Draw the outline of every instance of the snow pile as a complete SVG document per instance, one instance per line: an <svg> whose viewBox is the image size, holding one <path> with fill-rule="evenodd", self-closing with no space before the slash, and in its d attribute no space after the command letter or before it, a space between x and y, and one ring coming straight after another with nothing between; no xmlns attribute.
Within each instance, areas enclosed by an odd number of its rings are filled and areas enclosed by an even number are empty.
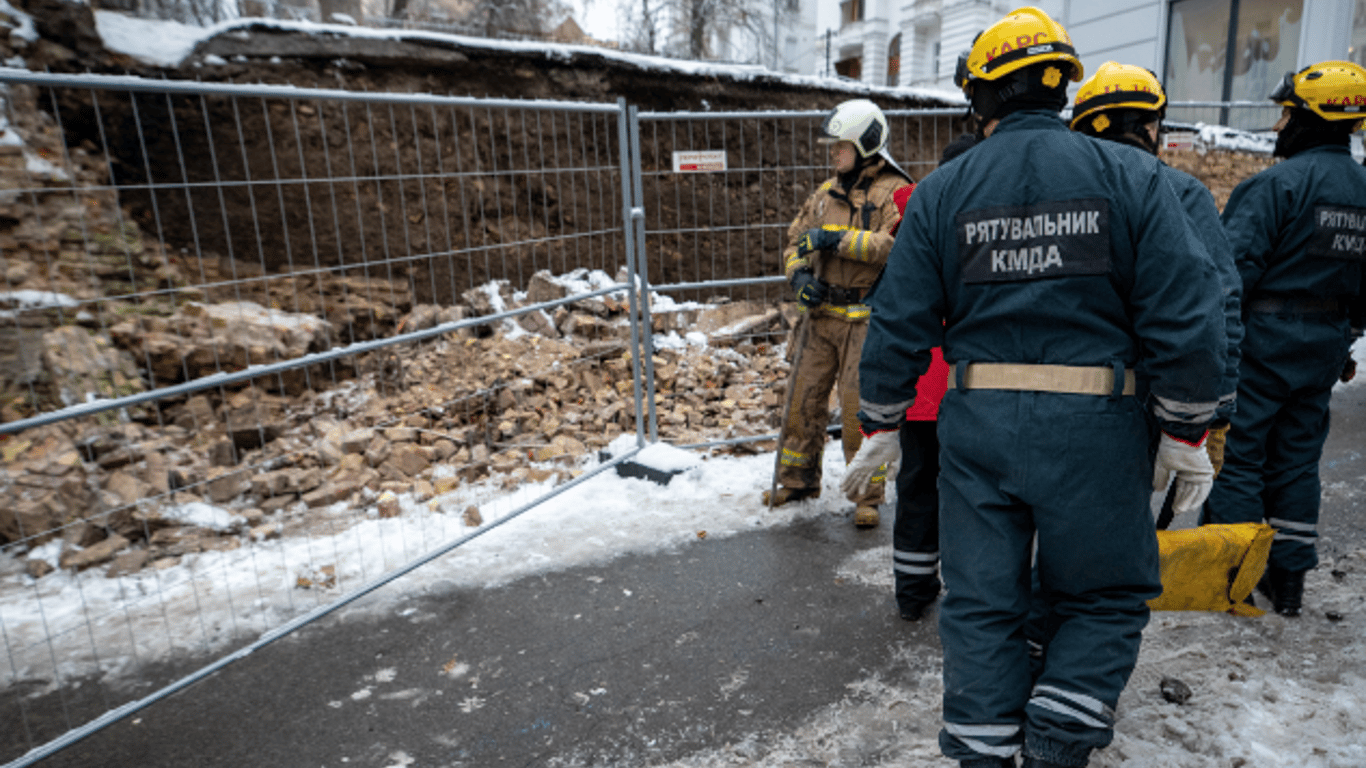
<svg viewBox="0 0 1366 768"><path fill-rule="evenodd" d="M109 50L130 55L148 64L166 67L177 67L210 32L218 27L207 29L177 22L134 18L114 11L95 10L96 29Z"/></svg>
<svg viewBox="0 0 1366 768"><path fill-rule="evenodd" d="M1197 145L1203 149L1216 149L1228 151L1270 155L1275 148L1276 134L1270 131L1253 132L1217 125L1207 125L1203 123L1196 123Z"/></svg>
<svg viewBox="0 0 1366 768"><path fill-rule="evenodd" d="M0 309L0 319L10 319L15 317L17 312L29 312L60 308L74 308L79 306L79 302L70 296L62 293L24 289L13 291L0 292L0 306L6 309Z"/></svg>
<svg viewBox="0 0 1366 768"><path fill-rule="evenodd" d="M7 17L9 24L13 25L9 33L11 37L29 43L35 43L39 37L31 17L27 14L18 10L6 0L0 0L0 13Z"/></svg>

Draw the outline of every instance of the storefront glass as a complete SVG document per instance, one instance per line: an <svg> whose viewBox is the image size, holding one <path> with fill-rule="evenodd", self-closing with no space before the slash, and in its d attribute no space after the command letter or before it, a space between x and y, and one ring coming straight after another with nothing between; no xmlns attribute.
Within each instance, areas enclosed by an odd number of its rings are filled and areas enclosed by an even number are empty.
<svg viewBox="0 0 1366 768"><path fill-rule="evenodd" d="M1179 0L1171 4L1168 47L1164 85L1169 101L1223 101L1224 73L1228 49L1227 45L1231 0ZM1219 122L1219 109L1177 109L1171 111L1171 119L1192 122Z"/></svg>
<svg viewBox="0 0 1366 768"><path fill-rule="evenodd" d="M1356 0L1353 18L1353 25L1348 54L1348 59L1366 67L1366 0Z"/></svg>

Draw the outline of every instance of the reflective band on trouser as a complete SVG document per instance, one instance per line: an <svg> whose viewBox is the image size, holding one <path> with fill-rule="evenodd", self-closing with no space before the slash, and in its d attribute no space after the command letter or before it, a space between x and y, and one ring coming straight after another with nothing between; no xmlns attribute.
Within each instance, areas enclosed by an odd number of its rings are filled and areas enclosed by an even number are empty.
<svg viewBox="0 0 1366 768"><path fill-rule="evenodd" d="M1007 724L963 724L944 722L945 733L970 751L983 755L1003 758L1010 757L1019 752L1024 740L1023 733L1020 726Z"/></svg>
<svg viewBox="0 0 1366 768"><path fill-rule="evenodd" d="M786 466L803 467L811 465L813 460L811 455L783 448L780 460L781 464Z"/></svg>
<svg viewBox="0 0 1366 768"><path fill-rule="evenodd" d="M1037 685L1027 706L1042 708L1089 727L1108 730L1114 726L1115 714L1110 707L1092 696L1080 693L1066 691L1052 686Z"/></svg>
<svg viewBox="0 0 1366 768"><path fill-rule="evenodd" d="M1314 544L1318 540L1317 528L1316 524L1292 521L1279 518L1267 518L1266 522L1276 529L1275 541L1293 541Z"/></svg>
<svg viewBox="0 0 1366 768"><path fill-rule="evenodd" d="M972 362L961 375L963 389L993 389L1107 396L1113 394L1115 387L1115 368L1099 366L1077 366L1013 363L984 363ZM1125 369L1122 395L1133 395L1137 391L1134 371ZM950 365L948 387L957 389L959 385L959 365Z"/></svg>
<svg viewBox="0 0 1366 768"><path fill-rule="evenodd" d="M939 555L937 551L928 553L893 550L894 571L911 575L934 575L937 571L937 564L939 560Z"/></svg>

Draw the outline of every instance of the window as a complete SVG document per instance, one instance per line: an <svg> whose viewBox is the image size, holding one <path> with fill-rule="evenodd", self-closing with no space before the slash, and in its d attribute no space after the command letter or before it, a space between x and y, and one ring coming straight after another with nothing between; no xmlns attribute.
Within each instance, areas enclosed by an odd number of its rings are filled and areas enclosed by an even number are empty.
<svg viewBox="0 0 1366 768"><path fill-rule="evenodd" d="M864 20L864 0L844 0L840 3L841 15L841 27L847 26L853 23Z"/></svg>
<svg viewBox="0 0 1366 768"><path fill-rule="evenodd" d="M1366 67L1366 0L1356 0L1353 20L1353 24L1347 58L1356 63Z"/></svg>
<svg viewBox="0 0 1366 768"><path fill-rule="evenodd" d="M1302 18L1303 0L1241 0L1238 4L1238 21L1236 37L1234 41L1234 66L1227 96L1229 100L1266 100L1287 71L1296 71Z"/></svg>
<svg viewBox="0 0 1366 768"><path fill-rule="evenodd" d="M1266 99L1286 72L1296 69L1304 0L1176 0L1171 5L1164 86L1171 101L1261 101ZM1175 120L1217 122L1238 127L1265 128L1266 118L1259 110L1239 110L1230 115L1228 109L1173 109ZM1357 0L1359 17L1362 8L1366 0Z"/></svg>
<svg viewBox="0 0 1366 768"><path fill-rule="evenodd" d="M862 72L861 73L862 63L860 58L854 57L835 62L835 69L838 76L854 80L861 80Z"/></svg>
<svg viewBox="0 0 1366 768"><path fill-rule="evenodd" d="M1231 0L1183 0L1172 4L1169 25L1168 52L1164 87L1170 101L1223 101L1224 68L1226 63Z"/></svg>
<svg viewBox="0 0 1366 768"><path fill-rule="evenodd" d="M898 78L900 66L900 56L901 34L899 33L892 38L889 44L887 55L887 67L886 86L894 86L898 85Z"/></svg>

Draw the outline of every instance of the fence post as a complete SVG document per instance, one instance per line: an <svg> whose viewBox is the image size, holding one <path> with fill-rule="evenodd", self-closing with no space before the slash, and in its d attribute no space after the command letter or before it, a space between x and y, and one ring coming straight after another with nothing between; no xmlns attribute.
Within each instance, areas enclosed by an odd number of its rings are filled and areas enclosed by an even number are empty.
<svg viewBox="0 0 1366 768"><path fill-rule="evenodd" d="M644 193L642 175L642 154L640 148L640 138L638 108L632 105L629 109L630 117L628 125L630 136L632 163L630 168L634 197L631 214L636 242L635 249L642 301L641 312L643 335L641 343L644 372L644 387L647 397L649 442L658 442L658 436L653 359L653 326L649 302L650 286L648 275L648 257L645 246L645 222Z"/></svg>
<svg viewBox="0 0 1366 768"><path fill-rule="evenodd" d="M636 223L638 212L643 218L643 212L635 204L636 174L631 171L636 166L637 160L632 151L630 123L634 115L623 98L618 98L619 114L618 127L622 193L622 223L627 265L628 301L631 336L631 350L637 446L644 447L645 441L642 408L641 359L641 320L638 311L639 291L642 282L637 280Z"/></svg>

